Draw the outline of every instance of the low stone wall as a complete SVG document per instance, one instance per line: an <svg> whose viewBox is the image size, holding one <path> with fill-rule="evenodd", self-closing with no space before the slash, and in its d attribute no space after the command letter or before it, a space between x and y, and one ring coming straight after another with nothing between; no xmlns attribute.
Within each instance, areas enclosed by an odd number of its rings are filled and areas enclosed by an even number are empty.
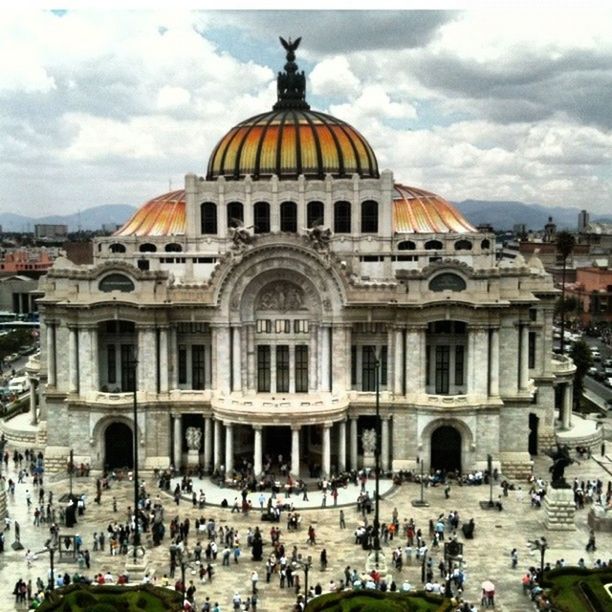
<svg viewBox="0 0 612 612"><path fill-rule="evenodd" d="M22 430L11 427L11 421L0 420L0 433L3 433L9 446L22 448L44 448L44 444L38 442L36 430Z"/></svg>

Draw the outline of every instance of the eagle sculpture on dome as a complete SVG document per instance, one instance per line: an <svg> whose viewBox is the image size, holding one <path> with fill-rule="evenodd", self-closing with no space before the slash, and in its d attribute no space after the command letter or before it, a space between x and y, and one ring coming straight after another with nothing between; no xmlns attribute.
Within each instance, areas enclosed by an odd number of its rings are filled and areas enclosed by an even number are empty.
<svg viewBox="0 0 612 612"><path fill-rule="evenodd" d="M293 43L290 37L287 42L283 37L279 37L280 42L287 52L287 61L295 61L295 52L299 46L302 37L298 37Z"/></svg>
<svg viewBox="0 0 612 612"><path fill-rule="evenodd" d="M287 62L284 67L284 72L279 72L277 79L277 103L273 106L274 110L293 108L308 109L310 108L305 99L306 81L304 72L298 72L298 67L295 61L296 57L295 52L301 41L301 36L294 41L290 38L286 41L283 37L279 37L280 42L287 52L286 57Z"/></svg>

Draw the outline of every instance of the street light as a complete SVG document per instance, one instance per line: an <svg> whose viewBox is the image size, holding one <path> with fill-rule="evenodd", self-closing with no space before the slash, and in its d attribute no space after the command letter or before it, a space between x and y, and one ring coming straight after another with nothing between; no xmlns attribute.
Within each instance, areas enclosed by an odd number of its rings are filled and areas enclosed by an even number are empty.
<svg viewBox="0 0 612 612"><path fill-rule="evenodd" d="M304 603L304 607L306 607L308 600L308 575L310 568L312 564L312 558L309 554L306 561L302 560L299 556L294 562L294 563L304 570L305 578Z"/></svg>
<svg viewBox="0 0 612 612"><path fill-rule="evenodd" d="M375 431L376 435L375 452L375 505L374 528L374 537L375 563L377 567L379 562L380 540L379 505L379 481L380 459L380 392L380 362L379 355L377 352L375 362L375 408L376 418Z"/></svg>
<svg viewBox="0 0 612 612"><path fill-rule="evenodd" d="M543 536L535 540L529 542L532 546L540 552L540 584L543 577L544 567L544 563L545 553L548 547L547 539Z"/></svg>
<svg viewBox="0 0 612 612"><path fill-rule="evenodd" d="M430 503L424 500L424 463L422 457L417 457L417 461L419 462L420 466L420 499L416 500L412 500L412 507L428 507Z"/></svg>
<svg viewBox="0 0 612 612"><path fill-rule="evenodd" d="M50 563L50 574L49 585L51 591L55 588L54 563L54 555L57 549L58 545L58 541L59 533L53 538L49 538L45 543L45 547L49 553Z"/></svg>
<svg viewBox="0 0 612 612"><path fill-rule="evenodd" d="M138 362L135 357L132 362L133 374L133 448L134 470L134 515L135 519L134 524L133 554L133 558L135 565L137 562L137 550L140 544L140 540L138 520L139 498L138 454L138 438L137 415L137 368Z"/></svg>

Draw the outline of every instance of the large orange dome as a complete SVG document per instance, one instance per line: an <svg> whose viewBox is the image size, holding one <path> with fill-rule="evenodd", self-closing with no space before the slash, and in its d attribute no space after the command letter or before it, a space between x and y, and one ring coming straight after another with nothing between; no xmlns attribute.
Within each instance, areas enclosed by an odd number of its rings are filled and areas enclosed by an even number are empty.
<svg viewBox="0 0 612 612"><path fill-rule="evenodd" d="M249 118L232 128L215 147L209 161L207 175L208 180L222 176L230 180L239 180L250 174L254 179L267 178L276 175L280 179L295 179L302 174L307 178L323 179L327 173L336 178L349 177L355 173L364 178L379 178L378 167L373 150L363 136L354 128L345 122L332 116L305 108L281 108Z"/></svg>

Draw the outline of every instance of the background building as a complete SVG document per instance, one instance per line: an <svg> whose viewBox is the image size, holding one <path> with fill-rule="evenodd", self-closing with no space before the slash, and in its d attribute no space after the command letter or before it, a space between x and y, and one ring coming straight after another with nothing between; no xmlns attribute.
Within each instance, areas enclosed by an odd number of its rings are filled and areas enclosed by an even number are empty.
<svg viewBox="0 0 612 612"><path fill-rule="evenodd" d="M553 305L558 292L537 257L496 262L494 235L477 231L443 198L424 190L397 184L390 170L379 171L375 152L356 129L335 117L311 110L305 99L305 78L288 54L274 109L234 125L212 150L205 176L187 174L184 189L158 196L142 206L114 236L95 239L92 265L77 265L61 257L43 281L40 378L46 389L41 415L47 432L46 470L63 470L71 446L77 462L90 463L94 469L132 465L132 427L138 428L139 453L146 469L202 464L206 469L251 466L255 473L282 454L294 473L325 473L359 467L366 461L362 435L375 426L376 390L380 390L382 464L385 470L415 468L420 457L427 467L464 471L484 468L489 453L508 475L524 475L531 470L530 455L550 446L554 439L554 384L564 385L561 421L570 424L572 363L551 360ZM136 379L139 423L132 422L132 393ZM202 439L186 434L199 429Z"/></svg>

